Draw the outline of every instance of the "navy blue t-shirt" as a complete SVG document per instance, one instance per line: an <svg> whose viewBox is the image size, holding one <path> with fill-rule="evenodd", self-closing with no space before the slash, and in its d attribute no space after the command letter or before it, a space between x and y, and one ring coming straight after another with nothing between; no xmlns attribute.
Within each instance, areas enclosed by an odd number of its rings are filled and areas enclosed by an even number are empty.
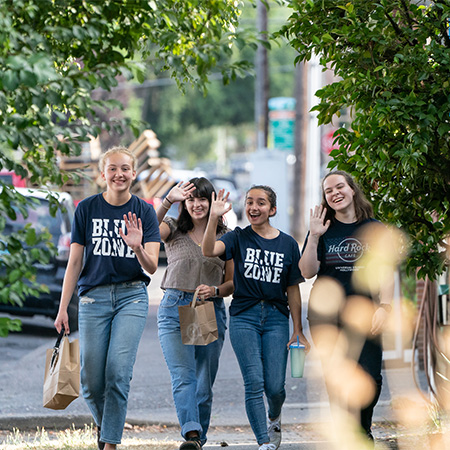
<svg viewBox="0 0 450 450"><path fill-rule="evenodd" d="M148 285L151 279L144 272L133 251L125 243L118 232L121 227L126 233L126 227L122 216L131 212L142 220L143 234L142 244L149 242L160 242L160 238L158 221L153 207L141 199L133 195L126 204L118 206L111 205L103 198L103 194L98 194L87 198L79 203L75 212L73 224L71 242L85 246L84 257L84 265L78 281L78 293L80 297L93 287L130 281L143 281Z"/></svg>
<svg viewBox="0 0 450 450"><path fill-rule="evenodd" d="M289 312L286 291L288 286L295 285L304 280L298 266L300 255L298 243L290 236L280 231L279 236L273 239L266 239L254 232L250 225L243 229L239 227L219 238L224 242L226 249L222 257L226 260L234 259L234 290L233 299L229 310L231 316L236 315L263 300L274 303L284 315L289 316Z"/></svg>

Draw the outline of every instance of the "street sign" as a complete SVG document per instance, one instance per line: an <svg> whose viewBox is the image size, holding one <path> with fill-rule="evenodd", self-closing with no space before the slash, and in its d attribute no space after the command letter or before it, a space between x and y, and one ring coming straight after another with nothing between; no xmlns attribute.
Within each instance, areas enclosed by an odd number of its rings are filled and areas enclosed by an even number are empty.
<svg viewBox="0 0 450 450"><path fill-rule="evenodd" d="M268 100L269 114L269 127L268 148L271 148L286 151L293 151L294 149L295 112L295 106L296 102L295 98L287 97L275 97Z"/></svg>

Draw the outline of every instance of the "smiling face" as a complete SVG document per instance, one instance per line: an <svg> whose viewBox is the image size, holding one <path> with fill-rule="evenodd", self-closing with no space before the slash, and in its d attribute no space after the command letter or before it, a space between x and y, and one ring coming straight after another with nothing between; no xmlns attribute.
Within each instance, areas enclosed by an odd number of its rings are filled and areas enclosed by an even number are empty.
<svg viewBox="0 0 450 450"><path fill-rule="evenodd" d="M185 201L185 207L187 211L193 220L207 219L209 212L210 204L209 200L205 197L199 197L189 196Z"/></svg>
<svg viewBox="0 0 450 450"><path fill-rule="evenodd" d="M104 160L104 168L102 172L102 177L106 182L108 190L117 193L121 193L129 190L133 180L136 178L136 172L133 168L133 162L129 155L118 152L117 153L113 153Z"/></svg>
<svg viewBox="0 0 450 450"><path fill-rule="evenodd" d="M324 180L323 185L324 196L329 207L331 207L337 213L341 213L343 214L354 209L354 197L355 193L346 180L343 175L330 175Z"/></svg>
<svg viewBox="0 0 450 450"><path fill-rule="evenodd" d="M262 225L269 221L269 218L275 215L276 211L276 207L272 206L268 194L264 190L260 189L252 189L247 193L246 200L245 209L247 218L250 224L258 226Z"/></svg>

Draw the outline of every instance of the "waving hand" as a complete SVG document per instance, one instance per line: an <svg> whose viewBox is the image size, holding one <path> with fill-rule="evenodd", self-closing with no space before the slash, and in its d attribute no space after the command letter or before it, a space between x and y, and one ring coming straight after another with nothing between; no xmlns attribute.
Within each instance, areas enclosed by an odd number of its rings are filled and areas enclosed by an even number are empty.
<svg viewBox="0 0 450 450"><path fill-rule="evenodd" d="M217 198L213 191L212 195L210 211L211 216L216 218L222 216L232 209L232 205L228 203L228 198L230 194L228 191L225 195L225 191L226 190L222 189L218 191Z"/></svg>

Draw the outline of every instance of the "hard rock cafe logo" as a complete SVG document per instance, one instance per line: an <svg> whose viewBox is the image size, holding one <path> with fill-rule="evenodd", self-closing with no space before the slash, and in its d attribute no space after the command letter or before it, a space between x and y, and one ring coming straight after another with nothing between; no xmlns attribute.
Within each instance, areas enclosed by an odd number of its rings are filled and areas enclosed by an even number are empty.
<svg viewBox="0 0 450 450"><path fill-rule="evenodd" d="M347 263L353 263L360 259L363 254L367 249L368 244L362 244L358 239L352 238L347 238L337 245L330 245L328 252L333 254L343 261Z"/></svg>

